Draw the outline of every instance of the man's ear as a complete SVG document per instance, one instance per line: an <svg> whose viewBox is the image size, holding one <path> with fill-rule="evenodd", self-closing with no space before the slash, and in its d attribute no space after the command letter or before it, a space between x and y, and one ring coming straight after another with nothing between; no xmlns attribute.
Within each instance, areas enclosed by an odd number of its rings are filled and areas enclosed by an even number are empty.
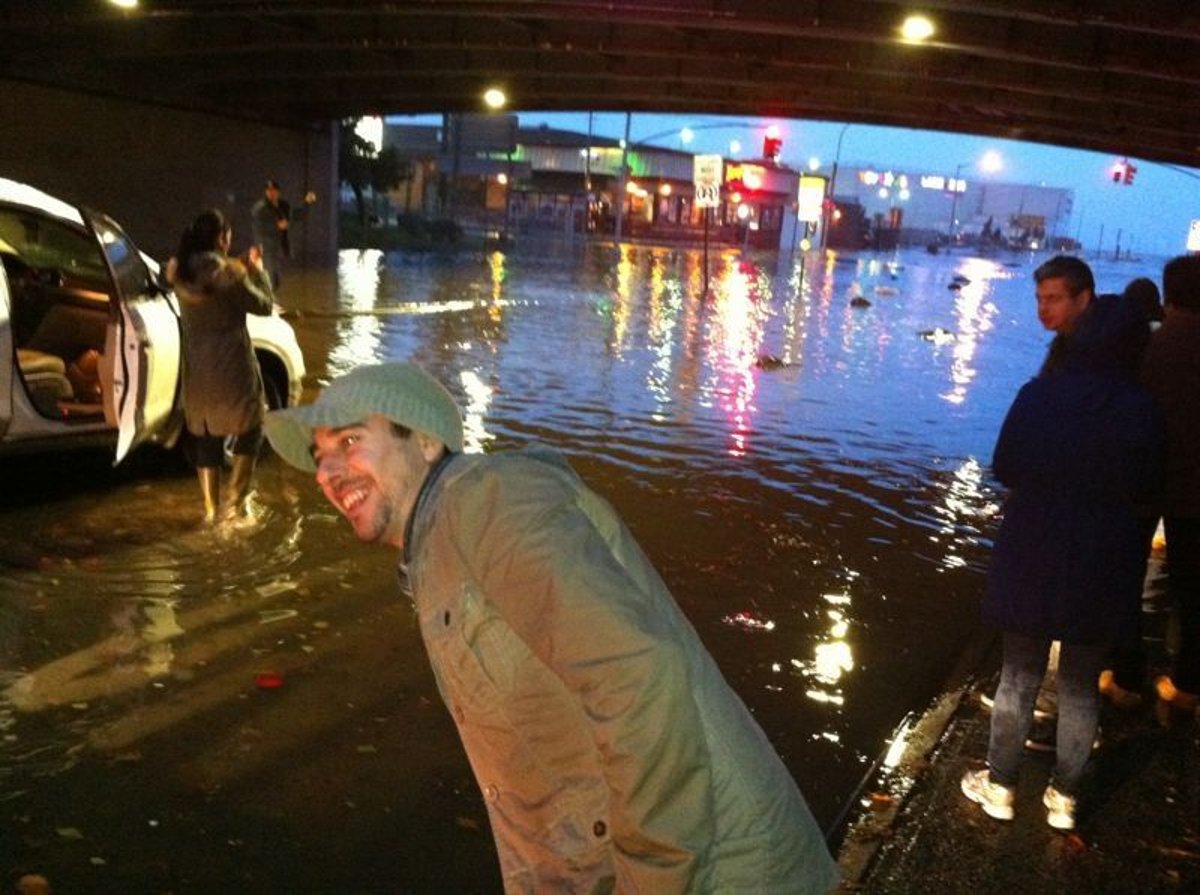
<svg viewBox="0 0 1200 895"><path fill-rule="evenodd" d="M413 436L421 453L424 460L430 464L434 463L441 455L444 450L444 444L438 439L425 433L418 431L414 431Z"/></svg>

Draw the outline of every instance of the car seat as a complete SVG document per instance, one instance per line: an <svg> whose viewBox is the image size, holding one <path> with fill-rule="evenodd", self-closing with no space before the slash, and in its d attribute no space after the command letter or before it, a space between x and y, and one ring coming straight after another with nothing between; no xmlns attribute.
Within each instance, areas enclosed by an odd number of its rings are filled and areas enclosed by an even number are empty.
<svg viewBox="0 0 1200 895"><path fill-rule="evenodd" d="M60 357L31 349L19 348L17 352L18 367L29 397L40 414L52 418L57 418L62 416L59 406L59 401L71 401L74 397L74 390L67 376L65 363Z"/></svg>

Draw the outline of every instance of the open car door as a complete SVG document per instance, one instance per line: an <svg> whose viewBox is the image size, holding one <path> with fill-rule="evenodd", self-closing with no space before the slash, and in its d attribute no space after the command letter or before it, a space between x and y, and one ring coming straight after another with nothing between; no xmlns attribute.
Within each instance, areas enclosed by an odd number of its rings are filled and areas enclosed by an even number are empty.
<svg viewBox="0 0 1200 895"><path fill-rule="evenodd" d="M153 437L167 437L175 424L181 365L181 346L179 316L173 296L159 285L158 276L116 223L103 214L88 212L86 218L100 245L116 288L109 319L104 360L104 378L111 377L111 387L105 387L105 414L116 425L119 432L114 463L119 463L137 445Z"/></svg>
<svg viewBox="0 0 1200 895"><path fill-rule="evenodd" d="M6 432L11 421L12 409L12 394L15 357L10 320L10 294L4 267L0 263L0 436Z"/></svg>

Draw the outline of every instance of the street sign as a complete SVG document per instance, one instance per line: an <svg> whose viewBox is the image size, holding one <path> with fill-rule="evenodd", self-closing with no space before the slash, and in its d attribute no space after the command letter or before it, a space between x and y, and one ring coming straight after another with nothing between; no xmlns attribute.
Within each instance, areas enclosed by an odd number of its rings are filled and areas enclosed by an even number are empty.
<svg viewBox="0 0 1200 895"><path fill-rule="evenodd" d="M723 172L723 160L720 155L712 154L694 156L694 182L695 194L694 203L697 208L714 208L720 205L720 189Z"/></svg>
<svg viewBox="0 0 1200 895"><path fill-rule="evenodd" d="M704 185L695 187L695 199L694 203L696 208L717 208L720 204L720 185Z"/></svg>
<svg viewBox="0 0 1200 895"><path fill-rule="evenodd" d="M797 214L798 220L815 225L820 221L822 213L827 181L824 177L805 175L800 176L797 197Z"/></svg>

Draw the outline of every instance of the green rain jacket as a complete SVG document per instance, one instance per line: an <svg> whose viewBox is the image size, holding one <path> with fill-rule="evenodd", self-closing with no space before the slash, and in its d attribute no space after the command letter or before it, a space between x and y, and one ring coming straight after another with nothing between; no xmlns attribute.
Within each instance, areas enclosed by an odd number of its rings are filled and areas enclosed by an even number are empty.
<svg viewBox="0 0 1200 895"><path fill-rule="evenodd" d="M453 716L487 806L507 893L817 893L830 891L838 877L819 828L788 771L744 705L728 685L667 589L617 514L556 455L537 450L455 457L432 475L417 503L406 543L407 571L423 637L442 697Z"/></svg>

